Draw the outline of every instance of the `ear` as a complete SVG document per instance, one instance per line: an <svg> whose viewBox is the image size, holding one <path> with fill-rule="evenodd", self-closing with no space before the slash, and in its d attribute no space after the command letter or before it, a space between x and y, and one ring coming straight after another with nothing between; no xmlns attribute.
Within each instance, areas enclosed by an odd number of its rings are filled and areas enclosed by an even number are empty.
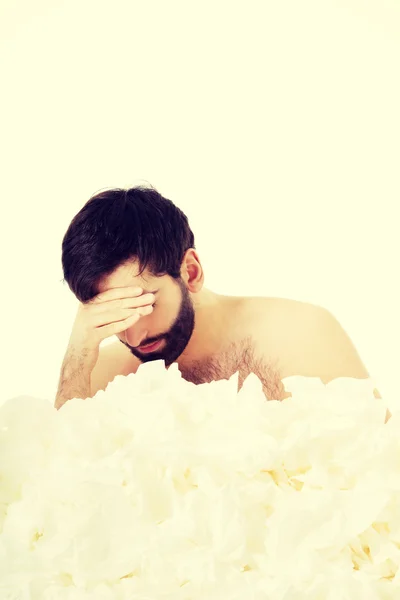
<svg viewBox="0 0 400 600"><path fill-rule="evenodd" d="M198 293L202 288L204 284L204 274L197 251L192 248L187 250L184 256L181 267L181 276L189 292Z"/></svg>

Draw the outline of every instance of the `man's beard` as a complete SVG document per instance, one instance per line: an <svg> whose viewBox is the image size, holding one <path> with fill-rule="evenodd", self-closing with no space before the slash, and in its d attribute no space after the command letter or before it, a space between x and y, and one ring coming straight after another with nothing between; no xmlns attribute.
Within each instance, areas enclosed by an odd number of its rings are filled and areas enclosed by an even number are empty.
<svg viewBox="0 0 400 600"><path fill-rule="evenodd" d="M120 340L123 344L127 346L131 353L143 363L158 360L164 360L167 368L183 353L189 342L193 332L195 324L195 311L188 291L183 281L178 278L177 283L180 287L182 296L180 309L178 315L169 331L158 338L150 339L148 343L154 343L160 340L164 340L164 346L158 351L143 354L137 349Z"/></svg>

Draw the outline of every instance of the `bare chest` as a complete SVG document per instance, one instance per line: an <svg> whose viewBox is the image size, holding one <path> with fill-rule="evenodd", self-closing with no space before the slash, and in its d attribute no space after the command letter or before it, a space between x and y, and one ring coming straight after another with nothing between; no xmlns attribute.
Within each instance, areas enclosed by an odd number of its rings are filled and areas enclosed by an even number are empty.
<svg viewBox="0 0 400 600"><path fill-rule="evenodd" d="M184 379L193 383L198 384L230 378L234 373L239 372L239 390L250 373L254 373L262 382L264 394L268 400L281 400L287 397L282 383L278 361L273 359L268 360L257 358L250 336L235 342L232 342L216 354L205 357L200 360L194 360L187 364L179 364L179 368Z"/></svg>

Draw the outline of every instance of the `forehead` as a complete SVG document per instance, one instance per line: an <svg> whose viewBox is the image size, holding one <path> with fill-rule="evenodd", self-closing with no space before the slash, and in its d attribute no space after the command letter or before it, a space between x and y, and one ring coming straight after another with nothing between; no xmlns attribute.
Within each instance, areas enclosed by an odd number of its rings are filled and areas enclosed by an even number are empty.
<svg viewBox="0 0 400 600"><path fill-rule="evenodd" d="M136 286L141 287L146 291L152 291L158 287L162 278L151 275L147 269L139 276L139 264L131 262L120 266L111 274L102 279L98 286L98 292L101 293L110 289L131 286Z"/></svg>

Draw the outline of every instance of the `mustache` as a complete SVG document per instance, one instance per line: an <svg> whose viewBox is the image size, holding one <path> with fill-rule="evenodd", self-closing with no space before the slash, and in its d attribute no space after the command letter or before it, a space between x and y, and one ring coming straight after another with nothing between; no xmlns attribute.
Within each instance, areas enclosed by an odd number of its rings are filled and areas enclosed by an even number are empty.
<svg viewBox="0 0 400 600"><path fill-rule="evenodd" d="M164 337L163 338L159 338L154 340L146 341L146 342L141 344L141 346L146 346L151 345L163 340L163 339L167 339ZM140 347L133 347L131 346L126 342L122 340L120 340L128 349L132 350L136 350Z"/></svg>

